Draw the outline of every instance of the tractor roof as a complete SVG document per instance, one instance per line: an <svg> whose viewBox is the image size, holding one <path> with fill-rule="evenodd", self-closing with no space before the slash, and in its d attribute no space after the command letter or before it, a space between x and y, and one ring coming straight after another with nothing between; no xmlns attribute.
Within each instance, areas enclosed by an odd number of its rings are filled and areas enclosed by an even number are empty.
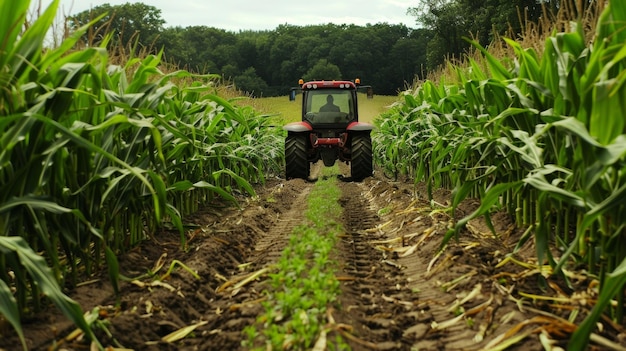
<svg viewBox="0 0 626 351"><path fill-rule="evenodd" d="M303 90L327 89L331 88L338 89L356 89L359 83L360 83L358 78L356 81L356 83L351 81L336 80L326 81L325 80L304 82L302 80L300 83Z"/></svg>

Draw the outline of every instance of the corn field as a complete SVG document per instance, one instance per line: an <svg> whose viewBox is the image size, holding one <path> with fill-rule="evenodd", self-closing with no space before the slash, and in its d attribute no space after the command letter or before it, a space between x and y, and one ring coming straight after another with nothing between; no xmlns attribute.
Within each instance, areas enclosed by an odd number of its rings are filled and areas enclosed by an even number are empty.
<svg viewBox="0 0 626 351"><path fill-rule="evenodd" d="M41 308L48 297L89 336L93 337L78 305L64 295L60 287L71 287L102 268L106 268L114 285L118 278L117 255L130 249L166 224L180 230L181 246L185 246L184 217L217 196L235 202L235 194L243 192L253 194L252 183L263 183L265 175L277 172L282 166L282 137L277 129L271 128L268 118L247 107L239 107L216 93L215 76L192 76L183 70L166 74L160 71L161 56L130 57L124 65L115 65L105 48L110 36L100 46L74 50L87 27L78 29L57 48L44 47L47 31L51 27L59 4L56 0L35 22L25 22L30 1L0 1L0 39L1 92L0 102L0 313L21 335L20 318Z"/></svg>
<svg viewBox="0 0 626 351"><path fill-rule="evenodd" d="M377 122L379 130L375 137L377 163L390 175L404 174L427 184L429 191L443 186L453 191L452 210L467 197L479 198L482 204L474 213L460 220L447 234L442 245L453 239L470 219L485 215L489 224L489 213L495 210L504 210L514 217L518 226L528 229L517 246L534 239L538 264L550 263L555 275L567 276L573 266L581 265L600 282L599 298L595 307L571 339L570 350L583 350L602 312L621 323L624 317L624 284L626 280L626 222L623 216L626 210L626 74L626 4L621 1L611 1L606 5L594 2L599 15L592 44L587 43L585 29L581 22L571 22L569 31L552 34L545 41L543 52L523 47L516 41L504 39L515 54L513 59L498 59L487 50L474 43L482 58L468 58L468 66L449 66L455 77L448 82L427 80L402 96L403 100Z"/></svg>

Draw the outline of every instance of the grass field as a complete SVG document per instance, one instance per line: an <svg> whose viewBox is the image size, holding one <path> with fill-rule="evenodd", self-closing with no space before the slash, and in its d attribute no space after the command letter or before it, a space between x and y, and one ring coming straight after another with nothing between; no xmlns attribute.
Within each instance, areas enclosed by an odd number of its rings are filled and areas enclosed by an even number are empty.
<svg viewBox="0 0 626 351"><path fill-rule="evenodd" d="M245 104L249 104L262 113L270 115L275 115L278 119L284 123L299 121L301 120L301 115L302 95L298 94L295 101L290 101L288 96L259 98L241 100L240 103ZM399 100L398 96L392 96L374 95L373 99L368 99L365 93L359 93L358 97L359 111L359 121L372 123L374 119L389 108L393 103Z"/></svg>

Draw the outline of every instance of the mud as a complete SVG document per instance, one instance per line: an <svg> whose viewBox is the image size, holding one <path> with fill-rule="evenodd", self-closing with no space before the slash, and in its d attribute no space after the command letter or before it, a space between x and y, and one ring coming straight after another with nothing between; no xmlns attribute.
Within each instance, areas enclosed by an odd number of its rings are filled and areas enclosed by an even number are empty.
<svg viewBox="0 0 626 351"><path fill-rule="evenodd" d="M502 338L526 335L508 350L544 350L538 336L545 333L554 347L566 348L568 333L555 317L568 319L571 311L544 301L523 299L519 293L542 295L573 294L560 280L545 281L538 272L504 260L513 250L523 231L513 226L507 215L494 215L495 236L481 221L475 221L442 251L440 246L443 236L454 220L448 210L449 194L438 190L431 202L424 191L410 183L390 180L378 175L355 184L346 174L340 177L342 220L345 232L336 248L335 256L339 263L338 279L342 282L339 302L328 313L341 328L337 331L353 350L488 350ZM252 275L278 260L294 227L303 222L307 196L315 182L315 173L322 165L315 165L310 181L273 179L258 189L258 198L241 198L242 209L213 204L185 221L193 228L187 233L188 246L181 249L179 233L163 230L139 247L120 257L122 274L129 278L121 282L121 295L116 299L104 273L69 293L87 312L98 306L101 326L97 333L106 346L138 350L242 350L243 328L254 323L262 312L263 290L268 288L262 279L247 281ZM90 346L73 333L74 327L52 307L23 322L30 350L85 350ZM8 329L0 340L0 350L19 350L19 342ZM534 247L531 240L513 256L521 262L532 261ZM624 328L615 325L604 331L603 336L618 343L623 342ZM174 342L166 342L163 338L187 326L195 327L186 337ZM476 209L477 201L462 203L455 216L460 217ZM199 280L178 265L168 277L166 273L173 262L181 262L198 274ZM586 289L587 280L577 282L579 289Z"/></svg>

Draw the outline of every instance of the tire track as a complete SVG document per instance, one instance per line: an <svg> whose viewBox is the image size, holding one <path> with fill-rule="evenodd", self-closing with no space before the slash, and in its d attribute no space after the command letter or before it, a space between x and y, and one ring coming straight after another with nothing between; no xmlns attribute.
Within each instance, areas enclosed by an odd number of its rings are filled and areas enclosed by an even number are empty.
<svg viewBox="0 0 626 351"><path fill-rule="evenodd" d="M458 314L477 306L487 298L481 294L480 284L470 283L471 279L461 279L452 284L456 277L472 277L480 262L467 262L460 258L464 254L461 248L449 249L438 257L443 233L447 231L451 220L449 216L434 209L431 203L418 196L410 185L373 179L361 185L365 197L373 209L385 209L382 223L377 229L383 239L396 241L384 244L389 248L406 249L402 254L392 253L386 259L401 268L400 286L409 291L411 306L402 325L402 345L397 350L479 350L486 343L477 337L491 326L478 322L472 327L474 320ZM489 316L495 312L495 308L490 307L484 309ZM467 299L465 304L458 302ZM403 254L410 250L411 254Z"/></svg>
<svg viewBox="0 0 626 351"><path fill-rule="evenodd" d="M375 229L380 223L376 210L364 196L368 189L363 183L341 183L342 195L340 202L344 210L344 224L346 234L338 248L341 260L342 280L342 294L339 298L342 308L335 318L339 321L352 326L353 339L349 341L352 350L409 350L415 340L411 333L404 332L424 317L414 308L418 302L409 288L401 266L395 263L385 252L374 249L371 243L387 239L385 233Z"/></svg>
<svg viewBox="0 0 626 351"><path fill-rule="evenodd" d="M304 213L306 209L307 203L306 199L311 190L311 185L303 188L294 201L292 206L289 211L280 215L276 220L272 229L260 238L256 245L253 256L249 261L254 263L254 269L260 269L270 264L276 263L279 259L283 250L288 244L290 235L296 226L304 222Z"/></svg>
<svg viewBox="0 0 626 351"><path fill-rule="evenodd" d="M199 349L206 350L243 350L241 343L244 338L243 332L245 327L255 324L257 317L263 313L263 308L261 304L265 297L264 291L267 287L265 280L254 280L244 285L244 280L279 260L284 249L289 243L289 237L296 226L304 222L304 214L307 204L306 199L314 184L297 178L282 185L292 188L299 188L299 192L287 191L288 194L296 195L289 198L289 201L281 204L288 209L279 212L269 225L265 224L266 230L255 229L259 235L252 251L242 264L247 266L244 272L235 272L229 277L229 281L216 290L216 297L212 304L215 312L208 317L210 323L203 333L205 337ZM245 226L256 228L257 224L249 221Z"/></svg>

